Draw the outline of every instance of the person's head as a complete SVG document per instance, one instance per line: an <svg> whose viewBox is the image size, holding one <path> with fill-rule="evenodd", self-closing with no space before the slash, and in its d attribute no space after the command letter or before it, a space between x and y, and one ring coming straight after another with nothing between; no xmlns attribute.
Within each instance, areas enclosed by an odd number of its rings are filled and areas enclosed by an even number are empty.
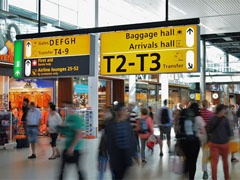
<svg viewBox="0 0 240 180"><path fill-rule="evenodd" d="M0 17L0 33L4 35L6 34L6 19L4 17Z"/></svg>
<svg viewBox="0 0 240 180"><path fill-rule="evenodd" d="M152 107L150 106L148 106L149 113L150 112L152 111Z"/></svg>
<svg viewBox="0 0 240 180"><path fill-rule="evenodd" d="M68 113L72 114L70 113L73 113L76 108L76 104L71 101L65 101L64 104L64 106L68 112Z"/></svg>
<svg viewBox="0 0 240 180"><path fill-rule="evenodd" d="M35 107L35 103L34 102L30 102L29 107L30 109L34 109Z"/></svg>
<svg viewBox="0 0 240 180"><path fill-rule="evenodd" d="M207 109L209 107L209 103L206 99L202 101L202 107Z"/></svg>
<svg viewBox="0 0 240 180"><path fill-rule="evenodd" d="M8 25L7 28L7 39L11 41L12 42L14 42L16 39L16 35L21 33L20 32L20 31L18 27L15 23L12 23Z"/></svg>
<svg viewBox="0 0 240 180"><path fill-rule="evenodd" d="M23 106L26 107L28 106L29 100L26 98L24 98L23 102Z"/></svg>
<svg viewBox="0 0 240 180"><path fill-rule="evenodd" d="M200 116L199 106L198 103L194 102L190 104L192 105L189 106L190 111L191 109L194 114L194 116Z"/></svg>
<svg viewBox="0 0 240 180"><path fill-rule="evenodd" d="M146 108L142 108L141 111L141 115L143 116L148 115L148 109Z"/></svg>
<svg viewBox="0 0 240 180"><path fill-rule="evenodd" d="M163 102L164 106L168 106L167 105L168 102L166 98Z"/></svg>
<svg viewBox="0 0 240 180"><path fill-rule="evenodd" d="M114 111L116 115L117 120L122 121L122 120L126 120L128 116L127 110L124 103L119 102L115 107L114 105Z"/></svg>
<svg viewBox="0 0 240 180"><path fill-rule="evenodd" d="M49 105L50 111L56 111L56 106L53 102L49 102Z"/></svg>
<svg viewBox="0 0 240 180"><path fill-rule="evenodd" d="M135 107L135 103L132 102L128 104L128 110L129 112L133 111L134 107Z"/></svg>
<svg viewBox="0 0 240 180"><path fill-rule="evenodd" d="M215 112L218 117L222 117L226 115L227 111L227 106L226 106L223 104L219 104L218 106L217 104L216 111Z"/></svg>

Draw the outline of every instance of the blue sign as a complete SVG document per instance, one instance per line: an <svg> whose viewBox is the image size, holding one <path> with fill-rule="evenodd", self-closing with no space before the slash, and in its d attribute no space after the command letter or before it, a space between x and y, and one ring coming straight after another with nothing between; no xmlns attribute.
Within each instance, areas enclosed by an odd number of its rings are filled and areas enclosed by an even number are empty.
<svg viewBox="0 0 240 180"><path fill-rule="evenodd" d="M77 93L88 93L88 85L76 84L74 87L74 92Z"/></svg>

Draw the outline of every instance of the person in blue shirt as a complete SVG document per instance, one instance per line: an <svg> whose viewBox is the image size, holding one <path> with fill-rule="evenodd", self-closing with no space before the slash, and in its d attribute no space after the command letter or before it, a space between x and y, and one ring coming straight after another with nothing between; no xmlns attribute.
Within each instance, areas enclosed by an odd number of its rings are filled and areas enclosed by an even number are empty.
<svg viewBox="0 0 240 180"><path fill-rule="evenodd" d="M36 157L36 145L38 138L39 127L41 119L41 114L40 110L36 107L34 102L30 102L29 109L27 113L26 119L27 121L27 137L30 144L31 145L32 155L27 158L29 159L35 159Z"/></svg>

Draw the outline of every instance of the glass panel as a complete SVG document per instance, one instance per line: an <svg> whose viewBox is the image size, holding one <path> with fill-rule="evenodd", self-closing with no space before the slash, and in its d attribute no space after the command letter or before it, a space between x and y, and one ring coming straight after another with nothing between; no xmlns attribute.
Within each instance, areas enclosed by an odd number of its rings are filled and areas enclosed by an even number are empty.
<svg viewBox="0 0 240 180"><path fill-rule="evenodd" d="M47 0L42 0L42 6L41 11L42 15L43 15L56 19L58 19L58 4L53 2L51 2Z"/></svg>
<svg viewBox="0 0 240 180"><path fill-rule="evenodd" d="M60 21L64 21L68 23L76 25L77 23L77 12L72 10L73 9L69 9L64 7L60 7L60 12L59 10L60 17Z"/></svg>
<svg viewBox="0 0 240 180"><path fill-rule="evenodd" d="M37 7L36 9L37 5L37 0L23 0L25 1L21 0L9 0L8 3L9 1L9 5L14 5L14 6L22 8L33 12L37 12Z"/></svg>
<svg viewBox="0 0 240 180"><path fill-rule="evenodd" d="M95 25L95 0L79 0L80 2L78 4L78 26L81 27L89 28L90 27L94 27Z"/></svg>
<svg viewBox="0 0 240 180"><path fill-rule="evenodd" d="M79 0L59 0L59 5L65 7L69 9L71 9L75 11L77 10Z"/></svg>

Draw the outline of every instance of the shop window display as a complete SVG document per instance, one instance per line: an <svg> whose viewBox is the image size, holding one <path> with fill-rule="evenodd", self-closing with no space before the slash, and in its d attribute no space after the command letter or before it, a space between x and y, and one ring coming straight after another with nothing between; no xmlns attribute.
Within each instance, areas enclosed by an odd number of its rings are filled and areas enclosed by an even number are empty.
<svg viewBox="0 0 240 180"><path fill-rule="evenodd" d="M48 109L48 103L52 101L53 101L53 81L41 80L43 81L37 80L25 80L21 79L21 80L10 79L10 83L9 98L8 97L9 103L9 108L13 113L14 109L16 111L15 116L19 117L18 118L18 125L21 126L22 124L22 117L23 113L22 109L23 103L24 98L28 98L29 102L34 102L38 108L40 108L42 115L41 124L39 130L39 135L46 135L47 133L47 128L46 123L47 125ZM43 88L45 87L50 87L48 88ZM26 134L24 133L22 132L22 134Z"/></svg>

